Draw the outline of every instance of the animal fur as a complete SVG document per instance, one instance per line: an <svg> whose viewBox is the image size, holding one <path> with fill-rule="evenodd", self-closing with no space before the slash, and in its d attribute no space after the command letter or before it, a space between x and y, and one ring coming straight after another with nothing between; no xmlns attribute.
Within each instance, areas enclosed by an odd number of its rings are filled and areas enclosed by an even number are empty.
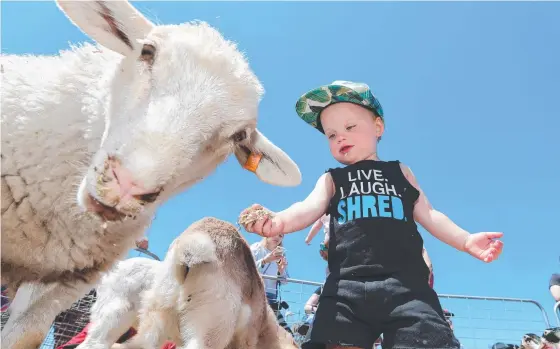
<svg viewBox="0 0 560 349"><path fill-rule="evenodd" d="M125 255L150 224L157 208L168 199L206 177L233 152L242 166L251 153L261 154L262 158L255 173L260 180L275 185L298 185L302 179L297 164L256 129L258 104L264 90L243 56L234 45L205 23L187 23L179 25L154 25L126 1L72 1L58 0L57 4L73 23L99 44L74 46L56 56L2 55L1 192L2 235L1 256L2 281L12 293L25 283L35 283L28 296L14 298L19 316L12 314L2 333L3 348L13 349L34 347L40 343L55 316L94 287L100 276ZM130 182L146 190L144 195L119 194L119 183L110 165L117 162L128 173ZM18 304L23 298L31 303Z"/></svg>
<svg viewBox="0 0 560 349"><path fill-rule="evenodd" d="M172 340L179 347L194 349L254 349L258 348L277 349L297 348L292 336L277 324L275 315L266 300L263 281L258 272L248 244L238 231L232 224L213 218L204 218L189 226L174 242L160 268L150 290L146 292L142 301L143 305L140 311L138 333L126 343L113 345L112 349L159 348L165 340Z"/></svg>
<svg viewBox="0 0 560 349"><path fill-rule="evenodd" d="M102 278L96 290L97 298L91 309L90 326L86 338L76 349L83 349L87 348L96 349L110 348L127 329L138 326L138 314L141 307L141 301L145 294L152 286L162 262L142 257L136 257L119 262L106 274Z"/></svg>

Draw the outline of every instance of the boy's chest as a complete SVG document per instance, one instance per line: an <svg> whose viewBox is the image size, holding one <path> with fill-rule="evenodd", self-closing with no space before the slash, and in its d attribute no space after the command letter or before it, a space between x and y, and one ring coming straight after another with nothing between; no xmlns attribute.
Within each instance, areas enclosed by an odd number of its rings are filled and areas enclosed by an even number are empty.
<svg viewBox="0 0 560 349"><path fill-rule="evenodd" d="M392 220L405 221L409 220L410 202L408 192L409 188L404 180L395 176L393 172L382 168L349 168L336 174L335 191L332 210L338 223L343 224L358 219L365 218L375 220L382 218L388 218Z"/></svg>

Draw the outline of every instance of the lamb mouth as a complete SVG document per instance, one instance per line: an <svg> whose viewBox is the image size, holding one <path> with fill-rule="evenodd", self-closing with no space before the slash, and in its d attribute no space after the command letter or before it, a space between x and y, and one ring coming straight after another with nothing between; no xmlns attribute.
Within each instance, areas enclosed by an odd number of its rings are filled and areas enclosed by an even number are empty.
<svg viewBox="0 0 560 349"><path fill-rule="evenodd" d="M100 217L105 221L121 221L127 217L130 217L125 214L119 211L114 207L106 205L91 195L88 195L88 207L90 211L96 214Z"/></svg>

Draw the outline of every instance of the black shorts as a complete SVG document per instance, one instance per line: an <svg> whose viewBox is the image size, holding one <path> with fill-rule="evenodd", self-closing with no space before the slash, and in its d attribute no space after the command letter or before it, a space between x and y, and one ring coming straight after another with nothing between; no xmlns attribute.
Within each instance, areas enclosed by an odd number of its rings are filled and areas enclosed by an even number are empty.
<svg viewBox="0 0 560 349"><path fill-rule="evenodd" d="M302 349L324 349L326 345L353 346L366 349L371 349L376 339L383 333L383 348L414 349L418 348L441 349L459 349L460 345L444 317L442 308L436 293L429 286L425 278L413 276L409 277L390 276L377 279L338 280L329 276L322 291L309 339L302 345Z"/></svg>

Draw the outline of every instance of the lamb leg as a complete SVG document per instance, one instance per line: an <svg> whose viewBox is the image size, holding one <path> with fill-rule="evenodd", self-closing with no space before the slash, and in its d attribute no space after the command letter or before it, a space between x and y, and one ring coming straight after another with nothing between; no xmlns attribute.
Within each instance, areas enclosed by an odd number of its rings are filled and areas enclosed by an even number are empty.
<svg viewBox="0 0 560 349"><path fill-rule="evenodd" d="M2 331L2 349L24 349L37 348L40 346L57 314L67 309L78 299L96 285L94 284L77 282L71 285L55 284L45 286L35 287L30 298L26 300L27 297L21 297L19 302L17 296L13 299L18 303L11 305L18 309L18 316L11 318ZM28 302L25 306L23 302Z"/></svg>

